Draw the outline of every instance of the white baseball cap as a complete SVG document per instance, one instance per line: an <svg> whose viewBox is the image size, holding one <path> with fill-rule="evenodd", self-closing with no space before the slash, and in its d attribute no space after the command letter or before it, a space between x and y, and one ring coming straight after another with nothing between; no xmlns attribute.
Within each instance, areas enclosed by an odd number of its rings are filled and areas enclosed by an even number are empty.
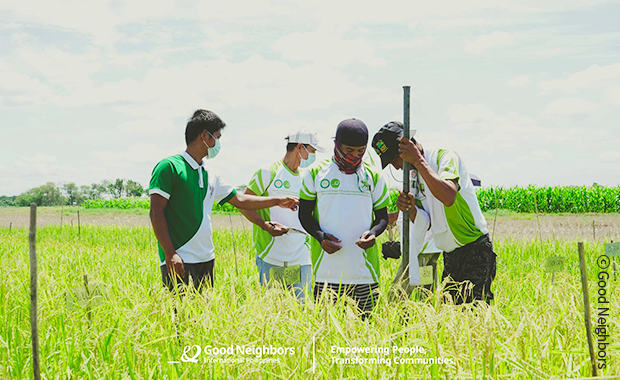
<svg viewBox="0 0 620 380"><path fill-rule="evenodd" d="M298 143L307 144L313 147L319 152L324 152L327 150L320 145L316 133L311 133L304 129L289 134L285 139L288 140L288 143Z"/></svg>

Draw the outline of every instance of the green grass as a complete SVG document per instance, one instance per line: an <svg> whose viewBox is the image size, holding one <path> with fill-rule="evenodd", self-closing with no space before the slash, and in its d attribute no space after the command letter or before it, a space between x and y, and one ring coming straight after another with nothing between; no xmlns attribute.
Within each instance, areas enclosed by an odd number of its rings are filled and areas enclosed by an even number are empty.
<svg viewBox="0 0 620 380"><path fill-rule="evenodd" d="M362 321L350 306L310 303L300 308L291 295L279 289L266 290L259 287L249 231L236 230L237 251L234 255L230 230L216 230L214 236L216 247L216 286L203 294L192 293L181 302L162 289L153 233L147 227L83 226L79 237L76 228L49 226L38 230L37 243L39 266L39 333L43 379L165 379L228 378L252 379L421 378L566 378L590 376L589 362L583 322L581 287L575 241L497 241L498 275L494 285L496 300L491 307L455 306L441 303L436 293L429 300L390 302L386 295L398 262L382 260L381 298L371 321ZM0 282L0 377L14 379L32 378L29 318L29 283L27 230L0 228L0 263L4 269ZM295 355L277 355L278 363L204 364L207 355L201 355L198 363L168 364L180 359L185 345L225 347L231 345L290 347L295 349ZM407 347L422 346L427 355L386 355L393 361L396 356L416 358L441 357L454 359L455 365L391 364L340 365L332 363L331 347L364 346ZM89 283L104 283L107 290L105 302L89 311L67 307L65 296L67 289L83 286L83 274L88 274ZM617 333L620 320L615 305L610 320L614 347L607 348L611 366L602 373L609 375L620 373ZM586 242L590 284L590 300L595 308L596 258L604 247ZM567 271L556 274L554 287L550 286L551 276L543 271L545 258L554 255L568 256ZM610 281L611 304L619 305L617 281ZM314 337L317 371L312 373L312 345ZM240 274L235 272L235 256ZM376 357L362 353L359 357Z"/></svg>

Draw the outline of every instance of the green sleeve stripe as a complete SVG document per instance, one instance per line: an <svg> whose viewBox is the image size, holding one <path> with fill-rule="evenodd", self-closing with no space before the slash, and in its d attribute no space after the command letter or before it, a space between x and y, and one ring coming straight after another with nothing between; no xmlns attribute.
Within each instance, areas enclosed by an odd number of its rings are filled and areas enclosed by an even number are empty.
<svg viewBox="0 0 620 380"><path fill-rule="evenodd" d="M261 195L265 191L265 187L263 183L262 174L262 170L260 170L257 172L257 176L259 181L259 185L260 193L257 193L257 195Z"/></svg>
<svg viewBox="0 0 620 380"><path fill-rule="evenodd" d="M459 175L454 173L445 171L440 174L440 178L446 180L458 179L460 178Z"/></svg>
<svg viewBox="0 0 620 380"><path fill-rule="evenodd" d="M316 193L314 193L309 190L304 182L302 182L302 187L300 193L300 197L305 196L312 200L316 198Z"/></svg>
<svg viewBox="0 0 620 380"><path fill-rule="evenodd" d="M302 192L301 194L300 192L300 199L312 201L312 200L316 200L316 196L308 195Z"/></svg>
<svg viewBox="0 0 620 380"><path fill-rule="evenodd" d="M386 200L379 204L373 206L373 210L379 210L383 208L387 208L389 205L389 198L386 199Z"/></svg>
<svg viewBox="0 0 620 380"><path fill-rule="evenodd" d="M388 197L388 193L387 186L385 186L382 195L376 200L378 201L374 202L375 204L381 202L384 198Z"/></svg>
<svg viewBox="0 0 620 380"><path fill-rule="evenodd" d="M437 158L437 165L439 168L440 164L440 161L443 156L444 156L447 151L443 149L439 149L438 151Z"/></svg>
<svg viewBox="0 0 620 380"><path fill-rule="evenodd" d="M233 189L231 193L226 197L219 202L219 205L223 205L235 196L237 192L236 189Z"/></svg>

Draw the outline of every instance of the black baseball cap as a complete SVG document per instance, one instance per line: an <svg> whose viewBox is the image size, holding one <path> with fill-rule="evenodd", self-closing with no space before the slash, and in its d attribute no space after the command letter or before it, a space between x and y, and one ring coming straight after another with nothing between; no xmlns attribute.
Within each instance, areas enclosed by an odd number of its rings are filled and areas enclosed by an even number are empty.
<svg viewBox="0 0 620 380"><path fill-rule="evenodd" d="M403 136L403 123L396 121L392 121L383 126L373 137L372 146L381 159L382 168L384 168L398 156L398 149L399 141Z"/></svg>
<svg viewBox="0 0 620 380"><path fill-rule="evenodd" d="M353 118L344 120L338 124L335 136L336 141L340 144L343 144L351 146L366 146L368 142L368 131L364 122L358 119Z"/></svg>

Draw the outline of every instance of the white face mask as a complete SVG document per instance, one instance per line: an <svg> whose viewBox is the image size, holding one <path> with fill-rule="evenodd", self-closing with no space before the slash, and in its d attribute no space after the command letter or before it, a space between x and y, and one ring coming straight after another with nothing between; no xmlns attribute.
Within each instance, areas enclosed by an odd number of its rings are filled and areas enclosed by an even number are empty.
<svg viewBox="0 0 620 380"><path fill-rule="evenodd" d="M301 160L300 165L301 168L305 168L311 165L315 162L316 156L316 155L317 154L308 152L304 145L304 148L308 154L308 158L307 159L303 159L300 154L300 156Z"/></svg>
<svg viewBox="0 0 620 380"><path fill-rule="evenodd" d="M208 151L206 159L212 159L216 157L219 152L221 148L220 142L218 138L217 140L212 134L208 132L211 137L215 139L215 143L213 147L209 147L205 141L203 140L204 145L206 146Z"/></svg>

